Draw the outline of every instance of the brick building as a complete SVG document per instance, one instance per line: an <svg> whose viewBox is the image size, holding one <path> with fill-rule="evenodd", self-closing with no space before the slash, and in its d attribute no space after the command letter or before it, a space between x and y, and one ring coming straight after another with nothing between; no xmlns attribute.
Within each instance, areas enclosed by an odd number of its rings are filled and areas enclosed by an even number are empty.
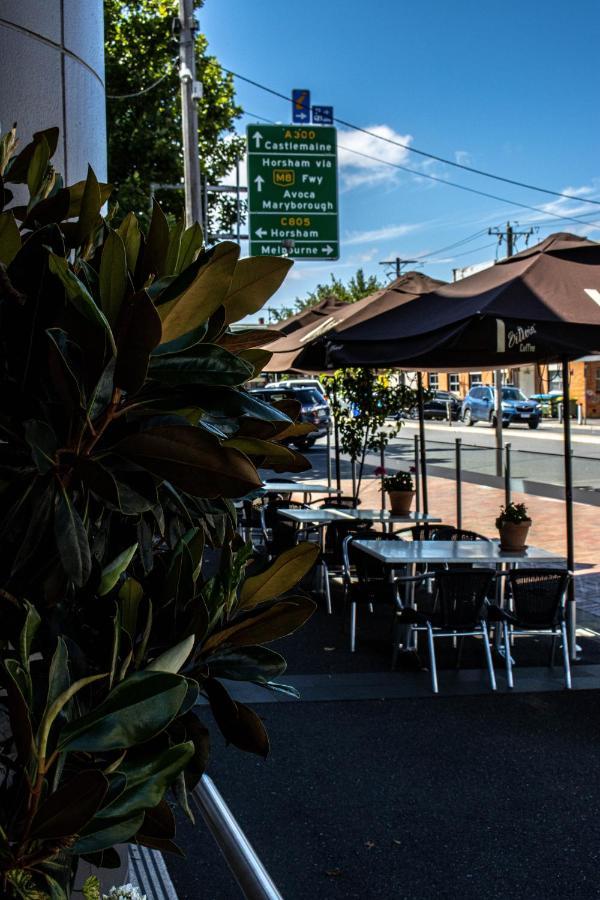
<svg viewBox="0 0 600 900"><path fill-rule="evenodd" d="M590 356L570 363L571 386L571 397L582 405L584 418L600 418L600 356ZM535 364L505 371L505 381L519 386L527 396L538 393L545 393L562 390L562 370L560 364L548 365ZM430 372L425 375L425 385L430 389L449 390L464 398L472 384L479 382L494 384L494 373L491 369L474 372L440 373Z"/></svg>

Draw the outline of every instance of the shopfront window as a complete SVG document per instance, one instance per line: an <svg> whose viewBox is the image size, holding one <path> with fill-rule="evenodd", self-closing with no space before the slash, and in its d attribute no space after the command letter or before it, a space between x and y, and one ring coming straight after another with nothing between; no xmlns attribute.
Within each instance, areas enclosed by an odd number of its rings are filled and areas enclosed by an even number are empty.
<svg viewBox="0 0 600 900"><path fill-rule="evenodd" d="M460 391L460 381L458 373L450 373L448 376L448 390L452 392L459 393Z"/></svg>
<svg viewBox="0 0 600 900"><path fill-rule="evenodd" d="M439 387L439 373L429 373L429 390L437 390Z"/></svg>

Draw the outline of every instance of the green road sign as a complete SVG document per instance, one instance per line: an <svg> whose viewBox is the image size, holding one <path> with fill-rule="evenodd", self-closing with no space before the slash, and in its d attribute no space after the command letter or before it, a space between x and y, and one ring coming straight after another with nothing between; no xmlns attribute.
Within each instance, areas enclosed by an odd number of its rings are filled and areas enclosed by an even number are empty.
<svg viewBox="0 0 600 900"><path fill-rule="evenodd" d="M339 252L337 181L337 152L336 129L332 127L285 125L260 125L247 126L248 187L250 255L284 255L299 259L339 259Z"/></svg>

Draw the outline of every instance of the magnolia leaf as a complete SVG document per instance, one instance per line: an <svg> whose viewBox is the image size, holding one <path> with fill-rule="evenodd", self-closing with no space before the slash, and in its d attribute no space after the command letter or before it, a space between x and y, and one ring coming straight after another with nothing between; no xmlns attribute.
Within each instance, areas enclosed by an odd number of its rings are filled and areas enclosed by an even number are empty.
<svg viewBox="0 0 600 900"><path fill-rule="evenodd" d="M273 465L277 465L283 471L288 471L284 466L296 464L295 454L284 446L257 438L236 436L225 441L222 445L237 449L255 460L261 460L257 464L264 468L269 468Z"/></svg>
<svg viewBox="0 0 600 900"><path fill-rule="evenodd" d="M221 305L229 289L235 265L239 255L239 245L224 241L199 257L203 263L199 268L193 281L180 295L158 307L163 326L163 341L168 342L174 340L202 325Z"/></svg>
<svg viewBox="0 0 600 900"><path fill-rule="evenodd" d="M125 249L128 272L134 273L136 268L139 253L141 244L141 233L136 216L130 212L125 217L117 229L117 233L121 236Z"/></svg>
<svg viewBox="0 0 600 900"><path fill-rule="evenodd" d="M236 386L242 384L252 376L252 369L251 365L223 348L211 343L203 343L191 348L184 354L153 356L150 362L150 376L167 384L185 384L198 383L213 386Z"/></svg>
<svg viewBox="0 0 600 900"><path fill-rule="evenodd" d="M162 276L165 272L165 263L169 241L169 227L167 219L158 202L154 198L152 206L152 215L142 259L140 278L141 283L145 284L149 276Z"/></svg>
<svg viewBox="0 0 600 900"><path fill-rule="evenodd" d="M33 605L26 601L25 605L27 612L25 622L20 635L19 646L20 657L24 669L29 672L31 649L32 643L41 623L41 619L37 611Z"/></svg>
<svg viewBox="0 0 600 900"><path fill-rule="evenodd" d="M44 711L42 717L42 721L47 715L49 710L53 705L59 696L69 689L70 681L70 677L68 665L68 653L66 644L62 637L58 637L57 645L51 661L48 677L48 691Z"/></svg>
<svg viewBox="0 0 600 900"><path fill-rule="evenodd" d="M171 483L176 487L198 497L213 498L218 496L229 497L240 497L263 484L255 468L245 455L236 450L221 446L218 440L199 428L186 426L164 426L152 428L125 438L116 445L115 452L128 458Z"/></svg>
<svg viewBox="0 0 600 900"><path fill-rule="evenodd" d="M105 673L101 674L85 677L71 684L68 688L58 695L51 705L47 708L40 725L38 742L40 758L45 759L48 739L52 725L62 710L71 699L81 690L88 685L107 677Z"/></svg>
<svg viewBox="0 0 600 900"><path fill-rule="evenodd" d="M120 822L107 824L107 827L98 830L90 834L80 837L71 849L71 853L81 855L92 853L126 842L133 838L144 821L144 813L141 812L132 817Z"/></svg>
<svg viewBox="0 0 600 900"><path fill-rule="evenodd" d="M257 377L264 368L270 361L273 355L270 351L259 348L252 348L250 349L242 350L237 354L238 358L242 359L250 364L253 368L251 378L253 379Z"/></svg>
<svg viewBox="0 0 600 900"><path fill-rule="evenodd" d="M266 758L269 752L269 739L262 722L255 712L244 705L233 700L220 682L212 678L205 681L205 688L213 714L218 726L226 740L244 751L252 752Z"/></svg>
<svg viewBox="0 0 600 900"><path fill-rule="evenodd" d="M101 807L108 790L108 780L102 772L96 769L79 771L70 781L61 786L42 803L32 823L31 838L37 840L53 840L79 834Z"/></svg>
<svg viewBox="0 0 600 900"><path fill-rule="evenodd" d="M67 297L84 317L93 324L101 327L105 332L114 351L115 348L114 339L108 321L89 293L84 285L70 269L66 259L51 252L49 256L49 270L60 279L65 288Z"/></svg>
<svg viewBox="0 0 600 900"><path fill-rule="evenodd" d="M30 446L32 453L32 457L40 474L45 474L56 466L56 452L58 448L57 437L50 425L47 422L39 420L29 420L24 423L24 433L26 442Z"/></svg>
<svg viewBox="0 0 600 900"><path fill-rule="evenodd" d="M140 291L124 304L119 321L117 344L118 351L114 377L115 385L127 391L128 394L135 394L143 387L146 377L151 353L161 340L161 322L155 307L146 291Z"/></svg>
<svg viewBox="0 0 600 900"><path fill-rule="evenodd" d="M166 651L151 661L146 670L158 671L176 673L180 670L188 658L194 646L195 636L192 634L175 646Z"/></svg>
<svg viewBox="0 0 600 900"><path fill-rule="evenodd" d="M128 271L125 247L121 236L110 228L108 236L104 242L100 264L99 281L99 287L101 307L112 329L114 330L128 286Z"/></svg>
<svg viewBox="0 0 600 900"><path fill-rule="evenodd" d="M36 144L27 172L27 183L30 195L32 198L36 196L42 185L46 172L50 156L50 147L44 135Z"/></svg>
<svg viewBox="0 0 600 900"><path fill-rule="evenodd" d="M250 681L262 684L268 684L273 677L277 677L285 672L287 667L285 659L277 652L269 648L256 645L239 648L226 649L209 657L205 662L209 669L211 676L233 680Z"/></svg>
<svg viewBox="0 0 600 900"><path fill-rule="evenodd" d="M66 218L74 218L80 215L85 192L87 183L87 181L81 181L67 187L66 189L69 195L69 206L66 214ZM97 183L100 199L100 208L108 199L113 189L113 185L106 183Z"/></svg>
<svg viewBox="0 0 600 900"><path fill-rule="evenodd" d="M161 672L142 671L130 675L116 686L102 703L86 715L74 721L62 729L57 746L58 750L86 750L92 752L102 752L110 750L122 750L146 741L162 731L175 717L179 711L188 691L187 680L179 675Z"/></svg>
<svg viewBox="0 0 600 900"><path fill-rule="evenodd" d="M121 553L110 563L102 570L101 582L98 591L99 596L103 596L108 593L114 588L123 572L127 569L137 550L139 544L135 543Z"/></svg>
<svg viewBox="0 0 600 900"><path fill-rule="evenodd" d="M20 232L13 213L10 211L0 213L0 262L7 266L10 264L20 249L22 244Z"/></svg>
<svg viewBox="0 0 600 900"><path fill-rule="evenodd" d="M287 273L293 264L292 260L282 257L259 257L246 258L237 262L229 291L224 301L227 324L237 321L260 310L269 299L281 285Z"/></svg>
<svg viewBox="0 0 600 900"><path fill-rule="evenodd" d="M169 234L169 242L164 267L164 272L168 274L173 273L177 274L179 270L178 263L180 252L182 236L184 228L184 222L180 221L171 228Z"/></svg>
<svg viewBox="0 0 600 900"><path fill-rule="evenodd" d="M279 596L293 588L312 568L316 562L319 554L319 546L313 543L304 541L292 548L283 552L268 569L258 575L247 578L242 586L240 594L240 609L251 609L260 604Z"/></svg>
<svg viewBox="0 0 600 900"><path fill-rule="evenodd" d="M99 184L92 168L88 165L87 175L81 199L78 221L75 230L75 246L84 242L89 236L97 222L103 202Z"/></svg>
<svg viewBox="0 0 600 900"><path fill-rule="evenodd" d="M121 586L118 593L121 611L121 625L132 639L135 636L137 623L139 605L143 597L144 593L141 583L134 578L128 577Z"/></svg>
<svg viewBox="0 0 600 900"><path fill-rule="evenodd" d="M267 643L293 633L310 618L316 608L316 604L308 598L299 597L291 599L282 600L253 616L215 633L204 643L202 650L203 656L214 648L227 646L236 647Z"/></svg>
<svg viewBox="0 0 600 900"><path fill-rule="evenodd" d="M245 349L256 348L264 346L277 340L284 336L281 332L271 329L251 328L233 332L226 332L218 338L219 345L224 347L232 352L238 352Z"/></svg>
<svg viewBox="0 0 600 900"><path fill-rule="evenodd" d="M173 270L178 274L190 266L196 259L199 252L203 246L203 234L201 226L196 222L184 231L181 240L177 270Z"/></svg>
<svg viewBox="0 0 600 900"><path fill-rule="evenodd" d="M55 511L55 538L62 565L65 571L70 577L76 586L81 587L87 582L91 571L91 555L87 533L84 525L77 511L62 485L57 497L57 503Z"/></svg>

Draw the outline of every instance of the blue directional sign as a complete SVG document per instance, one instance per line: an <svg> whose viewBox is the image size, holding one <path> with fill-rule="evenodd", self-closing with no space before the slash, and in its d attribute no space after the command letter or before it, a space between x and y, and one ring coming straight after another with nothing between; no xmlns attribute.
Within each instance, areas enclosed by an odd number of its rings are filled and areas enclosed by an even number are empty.
<svg viewBox="0 0 600 900"><path fill-rule="evenodd" d="M328 125L333 125L334 118L333 115L333 106L312 106L312 120L313 124Z"/></svg>
<svg viewBox="0 0 600 900"><path fill-rule="evenodd" d="M294 89L292 92L292 119L293 123L306 124L310 122L310 91L305 89Z"/></svg>

